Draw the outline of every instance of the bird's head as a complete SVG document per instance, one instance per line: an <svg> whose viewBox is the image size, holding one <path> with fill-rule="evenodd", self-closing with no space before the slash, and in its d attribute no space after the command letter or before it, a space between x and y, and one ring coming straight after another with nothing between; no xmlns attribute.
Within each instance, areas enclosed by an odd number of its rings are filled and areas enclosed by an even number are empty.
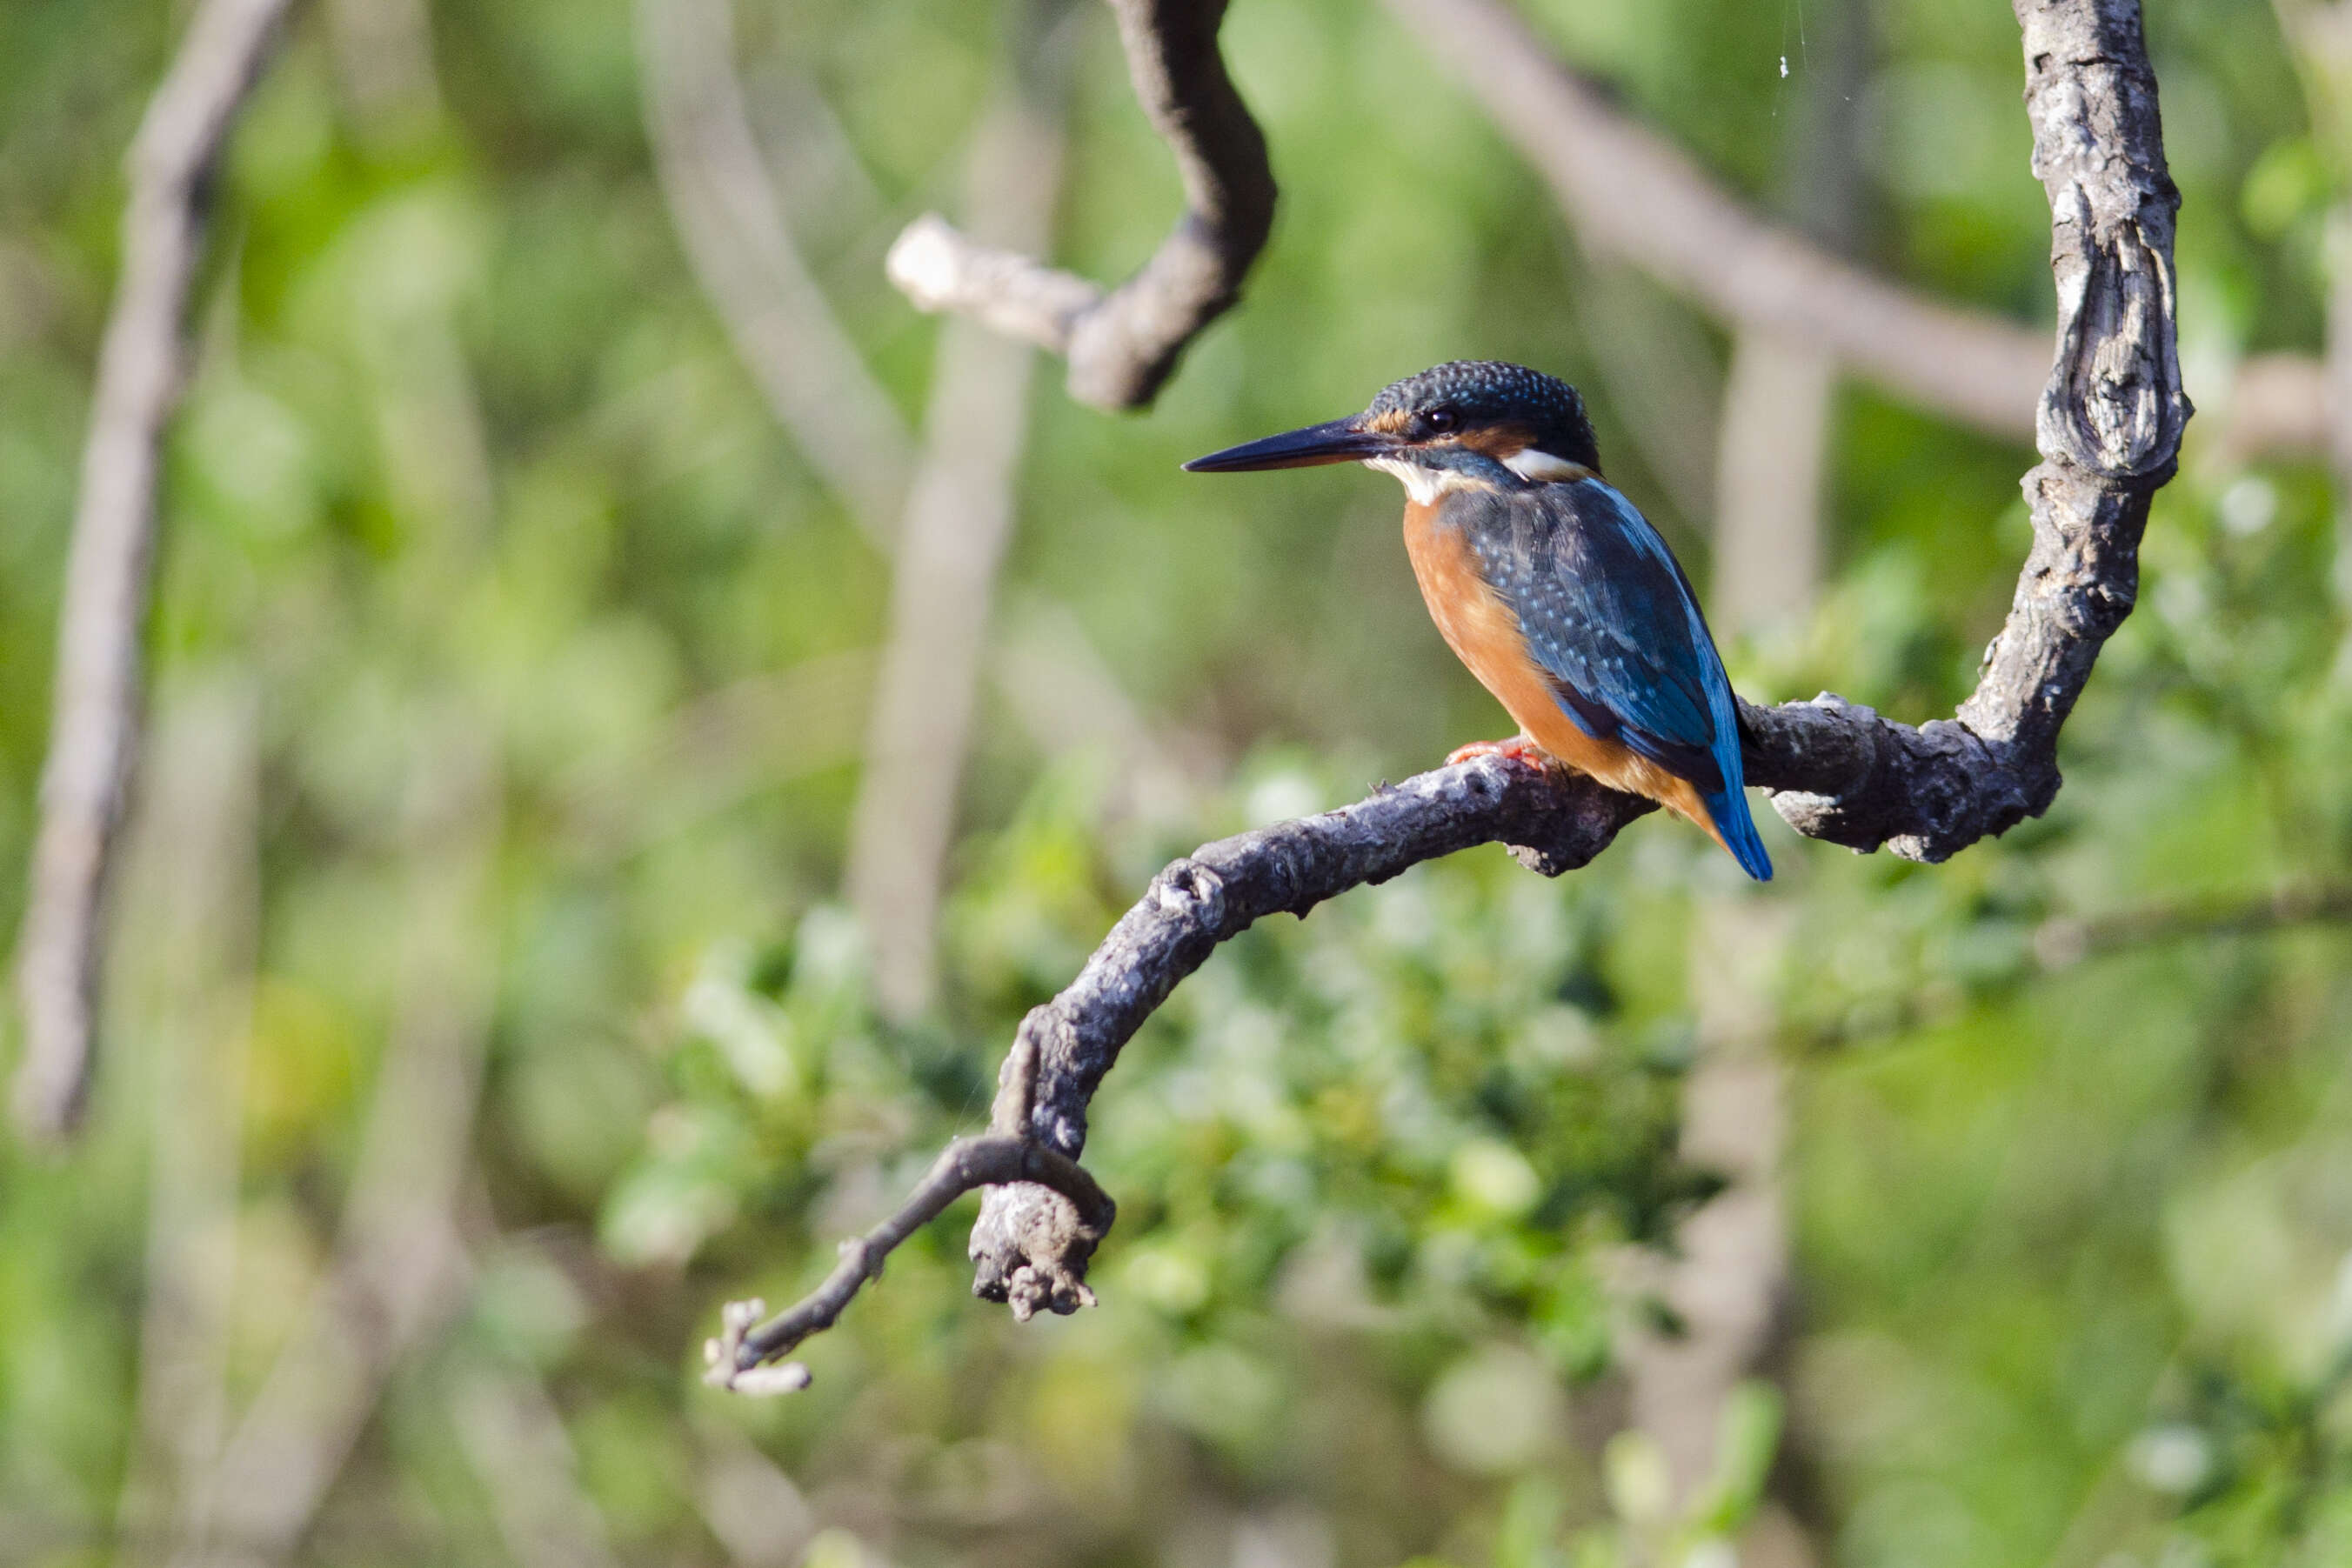
<svg viewBox="0 0 2352 1568"><path fill-rule="evenodd" d="M1574 389L1552 377L1511 363L1454 361L1390 385L1360 413L1223 450L1182 465L1190 472L1234 472L1360 461L1396 475L1417 500L1428 502L1450 488L1478 486L1500 488L1594 476L1599 469L1597 445L1580 398Z"/></svg>

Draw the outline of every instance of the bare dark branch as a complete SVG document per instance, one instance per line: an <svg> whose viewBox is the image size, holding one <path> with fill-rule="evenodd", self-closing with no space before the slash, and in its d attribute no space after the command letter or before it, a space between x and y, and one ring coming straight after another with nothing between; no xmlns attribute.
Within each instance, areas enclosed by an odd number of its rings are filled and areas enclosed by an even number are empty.
<svg viewBox="0 0 2352 1568"><path fill-rule="evenodd" d="M1270 231L1276 192L1263 135L1234 86L1216 47L1225 0L1112 0L1138 98L1176 159L1188 210L1151 258L1131 278L1107 293L1084 278L963 235L933 214L919 218L903 233L887 257L889 277L921 309L961 312L1067 358L1070 395L1099 408L1132 409L1149 405L1193 338L1234 303Z"/></svg>
<svg viewBox="0 0 2352 1568"><path fill-rule="evenodd" d="M184 325L213 175L238 110L258 74L291 0L205 0L147 110L130 152L121 273L100 360L59 626L49 746L40 789L41 818L16 967L26 1046L15 1081L15 1114L29 1135L60 1137L79 1121L93 1068L94 1015L105 895L137 751L142 698L142 644L153 550L161 442L185 378Z"/></svg>
<svg viewBox="0 0 2352 1568"><path fill-rule="evenodd" d="M2053 264L2060 298L2060 351L2036 419L2043 462L2025 477L2036 532L2008 622L1988 655L1978 689L1953 717L1914 729L1826 694L1810 703L1743 708L1748 777L1801 833L1934 862L2046 809L2060 786L2055 743L2100 648L2135 602L2137 546L2152 494L2170 476L2190 407L2181 391L2174 335L2172 246L2177 194L2166 172L2137 0L2014 0L2024 37L2035 161L2053 209ZM1002 1073L990 1132L1075 1160L1083 1148L1090 1099L1128 1039L1219 944L1276 911L1303 915L1318 903L1471 845L1506 841L1533 868L1553 875L1586 864L1651 805L1574 776L1486 758L1423 774L1345 809L1217 841L1167 867L1105 939L1073 985L1024 1019ZM971 1239L976 1292L1027 1314L1041 1307L1066 1313L1088 1301L1084 1272L1099 1235L1065 1193L1034 1182L990 1187ZM824 1326L876 1262L871 1237L830 1281L804 1333ZM737 1327L720 1351L738 1367L768 1356Z"/></svg>

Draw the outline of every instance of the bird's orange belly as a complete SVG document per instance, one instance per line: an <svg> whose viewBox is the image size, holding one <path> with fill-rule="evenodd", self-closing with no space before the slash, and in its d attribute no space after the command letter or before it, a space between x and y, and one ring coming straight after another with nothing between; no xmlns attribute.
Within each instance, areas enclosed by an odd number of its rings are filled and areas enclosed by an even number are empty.
<svg viewBox="0 0 2352 1568"><path fill-rule="evenodd" d="M1479 575L1468 542L1457 532L1437 525L1434 507L1414 503L1406 509L1405 529L1408 552L1428 611L1445 642L1530 738L1554 758L1611 787L1660 801L1722 840L1692 784L1619 743L1589 736L1567 715L1546 674L1531 655L1517 617Z"/></svg>

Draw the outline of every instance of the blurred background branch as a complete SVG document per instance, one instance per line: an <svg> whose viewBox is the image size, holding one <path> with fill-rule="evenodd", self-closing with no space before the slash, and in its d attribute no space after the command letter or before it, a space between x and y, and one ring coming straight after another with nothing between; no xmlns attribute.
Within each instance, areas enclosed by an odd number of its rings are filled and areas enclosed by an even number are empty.
<svg viewBox="0 0 2352 1568"><path fill-rule="evenodd" d="M1694 160L1615 105L1590 78L1564 64L1525 21L1496 0L1388 0L1392 13L1446 65L1549 185L1583 244L1598 256L1623 258L1685 294L1749 341L1801 345L1930 411L2011 440L2028 436L2051 355L2044 333L1932 300L1844 259L1836 249L1762 217L1709 177ZM2241 458L2273 453L2309 453L2326 445L2320 411L2330 404L2320 366L2308 358L2272 355L2244 364L2235 389L2215 394L2222 427L2214 438ZM1852 44L1852 30L1827 26L1822 36L1831 57ZM1734 355L1735 376L1746 353L1749 376L1775 373L1746 350ZM1772 363L1780 375L1796 373L1786 359Z"/></svg>
<svg viewBox="0 0 2352 1568"><path fill-rule="evenodd" d="M1794 1329L1790 1239L1784 1187L1790 1074L1778 1053L1778 977L1790 967L1795 927L1788 902L1741 894L1706 897L1693 924L1690 967L1699 1056L1682 1089L1681 1156L1726 1186L1681 1221L1671 1258L1635 1257L1630 1274L1675 1322L1674 1333L1638 1320L1627 1332L1622 1354L1631 1429L1658 1446L1680 1509L1696 1507L1722 1464L1728 1414L1748 1380L1771 1375ZM1825 345L1769 324L1739 324L1724 389L1714 507L1712 624L1735 642L1788 638L1812 618L1822 593L1840 364ZM1860 107L1872 68L1871 15L1858 0L1835 0L1816 14L1822 44L1796 94L1782 151L1782 198L1794 228L1835 255L1853 255L1864 231L1864 129ZM1800 1568L1820 1557L1780 1486L1750 1528L1742 1560L1758 1568Z"/></svg>
<svg viewBox="0 0 2352 1568"><path fill-rule="evenodd" d="M130 152L121 273L97 371L64 597L58 614L50 733L40 792L41 822L17 948L16 978L26 1035L13 1090L17 1125L31 1136L58 1137L79 1119L92 1075L106 894L131 782L142 720L142 648L155 540L163 441L185 376L185 321L217 162L241 106L262 68L290 0L204 0L191 16L183 46L151 102Z"/></svg>
<svg viewBox="0 0 2352 1568"><path fill-rule="evenodd" d="M851 824L845 886L872 945L877 1000L887 1017L905 1022L923 1012L934 998L937 910L977 710L979 677L998 574L1016 517L1015 484L1029 421L1030 348L957 317L940 330L922 454L914 470L893 578L887 632L869 724L857 807ZM1023 62L974 131L966 182L967 218L978 234L1034 250L1049 234L1063 156L1058 84L1045 86L1040 68Z"/></svg>
<svg viewBox="0 0 2352 1568"><path fill-rule="evenodd" d="M2061 969L2089 959L2144 946L2204 939L2255 936L2302 925L2352 921L2352 886L2292 884L2251 900L2164 905L2088 916L2055 916L2037 928L2033 936L2033 954L2045 969Z"/></svg>
<svg viewBox="0 0 2352 1568"><path fill-rule="evenodd" d="M450 1393L452 1425L493 1506L505 1545L520 1568L618 1568L601 1511L576 1481L577 1460L561 1414L541 1382L526 1368L481 1364L466 1368Z"/></svg>
<svg viewBox="0 0 2352 1568"><path fill-rule="evenodd" d="M841 327L794 246L740 94L728 0L644 1L636 13L646 99L666 195L709 298L784 428L875 543L895 556L893 618L870 707L831 663L793 684L820 700L847 698L871 713L865 779L847 856L849 894L873 944L878 996L894 1019L916 1017L932 996L936 915L971 737L995 581L1014 519L1012 489L1026 421L1027 353L953 321L941 335L928 440L921 451ZM1182 785L1068 612L1039 602L1023 616L1005 653L1011 709L1049 747L1108 743L1141 797L1168 802ZM1052 80L1069 48L1066 6L1040 6L1024 26L1008 89L977 138L966 183L975 231L1040 247L1051 228L1060 152L1053 120L1064 89ZM826 766L830 728L796 707L771 714L714 713L698 727L713 736L787 736L797 768ZM772 764L744 778L774 780Z"/></svg>
<svg viewBox="0 0 2352 1568"><path fill-rule="evenodd" d="M494 889L502 812L497 761L481 724L456 713L436 727L413 764L404 836L409 854L410 899L402 925L401 1001L369 1106L330 1270L196 1493L198 1531L184 1541L173 1560L190 1568L264 1568L294 1556L396 1367L459 1308L473 1270L460 1235L457 1207L468 1167L496 988L497 945L483 915Z"/></svg>
<svg viewBox="0 0 2352 1568"><path fill-rule="evenodd" d="M646 115L667 202L695 272L741 360L803 456L872 540L887 549L895 541L916 452L898 411L839 324L793 243L783 208L754 138L734 65L731 0L638 0L636 24Z"/></svg>
<svg viewBox="0 0 2352 1568"><path fill-rule="evenodd" d="M128 943L166 955L145 1006L130 1009L153 1030L152 1128L136 1443L131 1451L121 1500L121 1527L145 1556L161 1560L172 1541L202 1534L203 1482L227 1436L236 1276L236 1239L248 1055L259 941L259 711L250 672L229 669L183 677L159 702L152 774L126 852L126 927L151 921L152 934L133 932Z"/></svg>

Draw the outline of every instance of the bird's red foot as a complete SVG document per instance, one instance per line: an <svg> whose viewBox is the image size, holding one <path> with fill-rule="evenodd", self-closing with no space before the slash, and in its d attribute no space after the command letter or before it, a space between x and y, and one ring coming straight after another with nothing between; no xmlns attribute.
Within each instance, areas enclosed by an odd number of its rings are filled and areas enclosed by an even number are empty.
<svg viewBox="0 0 2352 1568"><path fill-rule="evenodd" d="M1492 756L1539 769L1549 767L1551 761L1550 756L1525 734L1502 740L1474 743L1456 748L1445 759L1449 766L1485 757Z"/></svg>

